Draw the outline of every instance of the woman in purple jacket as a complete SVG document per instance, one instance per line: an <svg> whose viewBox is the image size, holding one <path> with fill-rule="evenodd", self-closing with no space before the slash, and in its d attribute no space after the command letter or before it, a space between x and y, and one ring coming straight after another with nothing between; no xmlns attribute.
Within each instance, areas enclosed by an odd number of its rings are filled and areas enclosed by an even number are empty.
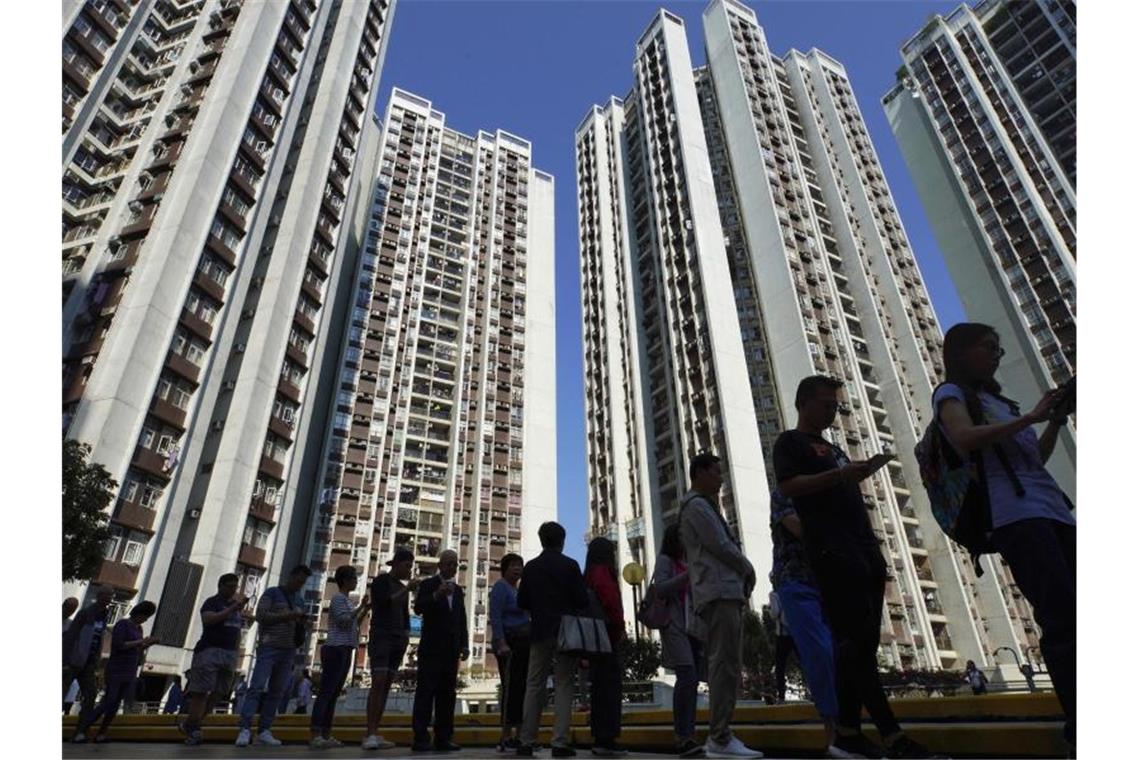
<svg viewBox="0 0 1140 760"><path fill-rule="evenodd" d="M123 700L133 693L137 680L141 652L158 641L157 637L143 637L142 626L156 611L155 603L143 601L132 609L128 617L118 621L112 630L110 655L104 669L105 692L102 700L89 715L80 717L73 741L81 742L86 740L87 729L102 715L102 723L94 742L99 743L106 742L108 729L118 711Z"/></svg>

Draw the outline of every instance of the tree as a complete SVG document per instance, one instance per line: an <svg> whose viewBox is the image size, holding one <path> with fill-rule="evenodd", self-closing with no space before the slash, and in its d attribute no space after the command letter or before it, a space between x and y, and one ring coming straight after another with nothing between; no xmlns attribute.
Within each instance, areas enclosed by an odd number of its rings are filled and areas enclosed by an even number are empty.
<svg viewBox="0 0 1140 760"><path fill-rule="evenodd" d="M65 582L90 580L98 573L103 559L103 546L111 536L108 526L107 508L114 498L119 484L101 464L88 462L91 446L69 439L64 441L62 471L63 577Z"/></svg>
<svg viewBox="0 0 1140 760"><path fill-rule="evenodd" d="M648 637L631 637L627 636L621 645L621 650L624 666L623 680L627 683L640 683L652 680L663 665L663 661L660 643Z"/></svg>
<svg viewBox="0 0 1140 760"><path fill-rule="evenodd" d="M771 616L768 608L765 604L760 614L752 610L745 610L742 623L742 664L745 698L774 701L776 694L774 673L777 632L776 622ZM786 677L788 685L795 687L802 687L803 679L797 660L792 657L787 664Z"/></svg>

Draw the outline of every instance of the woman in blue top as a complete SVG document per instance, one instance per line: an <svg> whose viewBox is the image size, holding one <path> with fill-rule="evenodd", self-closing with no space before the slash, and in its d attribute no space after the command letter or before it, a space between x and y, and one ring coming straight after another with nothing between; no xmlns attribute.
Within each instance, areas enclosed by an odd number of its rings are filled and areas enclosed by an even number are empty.
<svg viewBox="0 0 1140 760"><path fill-rule="evenodd" d="M1076 721L1076 529L1071 502L1044 467L1055 446L1060 431L1072 409L1060 389L1045 394L1029 413L1021 414L1016 403L1003 397L995 375L1004 352L995 329L986 325L965 322L954 326L946 334L943 347L946 381L934 393L934 406L943 432L962 457L979 451L992 519L992 543L1009 566L1015 581L1033 608L1035 619L1042 631L1040 647L1066 718L1065 737L1075 747ZM1039 438L1032 425L1048 422Z"/></svg>
<svg viewBox="0 0 1140 760"><path fill-rule="evenodd" d="M501 685L500 709L502 721L500 752L519 748L519 740L513 735L521 724L529 661L530 627L529 613L519 608L517 602L517 587L525 564L518 554L508 553L503 556L500 563L501 578L494 584L489 596L490 620L492 631L492 644L497 661Z"/></svg>

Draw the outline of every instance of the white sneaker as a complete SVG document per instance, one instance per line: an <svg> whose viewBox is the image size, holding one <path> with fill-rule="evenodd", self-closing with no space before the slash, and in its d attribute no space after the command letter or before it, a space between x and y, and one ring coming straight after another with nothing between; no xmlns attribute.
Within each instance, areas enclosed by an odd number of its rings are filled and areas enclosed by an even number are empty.
<svg viewBox="0 0 1140 760"><path fill-rule="evenodd" d="M339 748L345 745L340 741L335 738L330 736L323 739L324 744L326 748Z"/></svg>
<svg viewBox="0 0 1140 760"><path fill-rule="evenodd" d="M849 760L855 758L863 758L864 756L847 751L831 743L825 750L825 756L829 758L836 758L842 760Z"/></svg>
<svg viewBox="0 0 1140 760"><path fill-rule="evenodd" d="M258 745L275 747L282 746L282 742L274 737L269 730L263 730L258 734L257 741Z"/></svg>
<svg viewBox="0 0 1140 760"><path fill-rule="evenodd" d="M247 728L240 729L234 746L243 747L249 746L251 742L251 731Z"/></svg>
<svg viewBox="0 0 1140 760"><path fill-rule="evenodd" d="M380 735L371 735L364 739L361 745L362 749L369 750L389 749L395 746L394 743L384 740Z"/></svg>
<svg viewBox="0 0 1140 760"><path fill-rule="evenodd" d="M763 758L763 753L749 748L742 743L737 737L733 736L728 743L722 744L711 739L707 740L705 746L706 758Z"/></svg>

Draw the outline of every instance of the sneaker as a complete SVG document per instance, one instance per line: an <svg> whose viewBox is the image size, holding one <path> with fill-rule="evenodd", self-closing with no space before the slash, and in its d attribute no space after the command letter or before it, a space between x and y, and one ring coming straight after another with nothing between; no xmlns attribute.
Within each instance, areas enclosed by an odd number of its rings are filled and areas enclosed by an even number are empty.
<svg viewBox="0 0 1140 760"><path fill-rule="evenodd" d="M188 731L187 737L183 743L188 746L196 746L201 745L203 740L201 731L199 730Z"/></svg>
<svg viewBox="0 0 1140 760"><path fill-rule="evenodd" d="M323 749L327 748L332 745L325 744L327 740L322 737L317 736L311 739L308 746L312 749Z"/></svg>
<svg viewBox="0 0 1140 760"><path fill-rule="evenodd" d="M343 742L340 741L335 738L330 736L323 739L326 748L339 748L344 746Z"/></svg>
<svg viewBox="0 0 1140 760"><path fill-rule="evenodd" d="M847 757L860 758L883 758L884 754L881 747L861 733L853 736L837 736L832 746L842 752L847 753Z"/></svg>
<svg viewBox="0 0 1140 760"><path fill-rule="evenodd" d="M680 758L697 758L704 757L705 751L703 745L690 738L677 746L677 753Z"/></svg>
<svg viewBox="0 0 1140 760"><path fill-rule="evenodd" d="M438 752L455 752L463 750L461 746L451 741L443 742L434 744L434 749Z"/></svg>
<svg viewBox="0 0 1140 760"><path fill-rule="evenodd" d="M275 747L282 746L282 742L273 736L270 730L267 729L260 732L257 737L257 741L258 745Z"/></svg>
<svg viewBox="0 0 1140 760"><path fill-rule="evenodd" d="M890 758L923 760L933 757L929 750L924 746L904 734L885 747L885 757Z"/></svg>
<svg viewBox="0 0 1140 760"><path fill-rule="evenodd" d="M413 742L410 750L417 753L434 752L435 750L434 746L429 741L423 740Z"/></svg>
<svg viewBox="0 0 1140 760"><path fill-rule="evenodd" d="M763 753L749 748L742 743L735 735L729 742L722 744L711 739L707 740L704 746L705 756L709 758L763 758Z"/></svg>
<svg viewBox="0 0 1140 760"><path fill-rule="evenodd" d="M841 760L845 760L855 758L861 758L865 756L857 754L842 749L834 744L830 744L824 751L824 757L831 758L837 758Z"/></svg>
<svg viewBox="0 0 1140 760"><path fill-rule="evenodd" d="M609 758L622 758L629 754L627 751L614 745L595 745L591 750L592 755L596 757Z"/></svg>
<svg viewBox="0 0 1140 760"><path fill-rule="evenodd" d="M521 757L534 757L535 752L533 746L529 745L520 745L515 752L516 756Z"/></svg>
<svg viewBox="0 0 1140 760"><path fill-rule="evenodd" d="M567 758L576 756L577 752L573 748L566 746L552 746L552 757L557 758Z"/></svg>
<svg viewBox="0 0 1140 760"><path fill-rule="evenodd" d="M243 747L249 746L251 742L251 731L247 728L243 728L239 730L234 746Z"/></svg>
<svg viewBox="0 0 1140 760"><path fill-rule="evenodd" d="M85 743L88 741L86 733L77 733L71 738L71 743L75 743L80 744Z"/></svg>

